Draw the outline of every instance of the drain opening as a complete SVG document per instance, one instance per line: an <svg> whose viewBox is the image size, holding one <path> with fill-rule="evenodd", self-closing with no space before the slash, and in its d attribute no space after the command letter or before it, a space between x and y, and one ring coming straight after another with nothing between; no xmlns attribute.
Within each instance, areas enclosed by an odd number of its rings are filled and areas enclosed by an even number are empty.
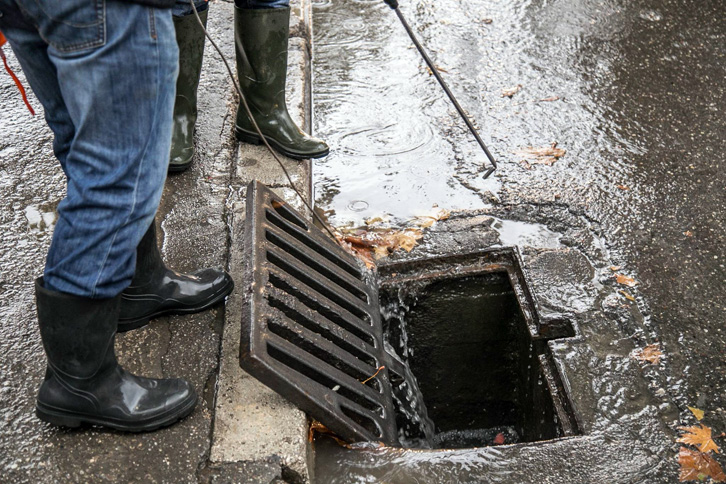
<svg viewBox="0 0 726 484"><path fill-rule="evenodd" d="M393 349L407 362L418 383L433 429L433 438L427 442L435 448L465 448L507 443L542 441L579 433L570 405L550 356L546 337L531 334L528 318L532 310L524 311L512 283L520 280L503 271L488 272L486 267L475 269L467 276L457 276L455 269L407 277L405 268L392 264L383 271L398 277L403 282L385 281L380 291L384 336ZM397 402L398 428L414 429L404 440L415 443L424 438L420 428L407 423L408 412ZM562 336L575 335L572 326L565 320L557 320L555 328L544 327L548 332ZM406 377L389 372L396 395L396 385L406 385Z"/></svg>

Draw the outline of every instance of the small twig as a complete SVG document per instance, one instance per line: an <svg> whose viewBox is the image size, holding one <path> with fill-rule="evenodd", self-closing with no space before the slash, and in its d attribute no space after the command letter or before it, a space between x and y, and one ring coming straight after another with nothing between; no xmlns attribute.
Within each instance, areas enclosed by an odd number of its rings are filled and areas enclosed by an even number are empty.
<svg viewBox="0 0 726 484"><path fill-rule="evenodd" d="M384 368L385 370L385 366L381 366L377 369L376 373L371 376L365 380L361 382L364 385L369 381L376 377Z"/></svg>

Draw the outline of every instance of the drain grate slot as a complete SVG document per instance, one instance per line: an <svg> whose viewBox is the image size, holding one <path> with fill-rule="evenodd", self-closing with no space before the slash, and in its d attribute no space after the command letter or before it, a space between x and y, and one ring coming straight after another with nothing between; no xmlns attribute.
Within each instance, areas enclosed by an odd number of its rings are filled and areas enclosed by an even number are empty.
<svg viewBox="0 0 726 484"><path fill-rule="evenodd" d="M367 366L356 359L347 359L341 350L327 341L312 336L301 329L295 328L296 325L289 320L282 319L276 320L268 320L268 327L272 333L280 337L322 361L357 380L362 382L376 371L374 367ZM375 378L366 383L377 391L380 391L380 386Z"/></svg>
<svg viewBox="0 0 726 484"><path fill-rule="evenodd" d="M340 331L334 332L329 325L317 318L317 323L313 318L306 316L277 297L271 292L268 301L271 307L283 313L286 317L295 322L307 330L319 335L345 351L352 354L362 361L371 366L377 368L378 366L374 357L369 354L366 350L361 348L365 346L362 340L358 342L358 346L353 342L348 342L354 338L345 339L339 335ZM370 338L369 342L373 342L373 338Z"/></svg>
<svg viewBox="0 0 726 484"><path fill-rule="evenodd" d="M344 399L356 404L362 408L380 415L383 413L380 405L363 392L352 389L356 384L361 389L366 388L357 381L350 382L347 375L341 378L340 375L331 375L319 370L309 363L303 360L307 358L296 358L295 354L300 354L293 347L286 345L279 340L274 343L272 339L268 346L268 352L272 358L287 366L290 369L316 382L321 385L330 389ZM284 347L284 349L279 348L278 345Z"/></svg>
<svg viewBox="0 0 726 484"><path fill-rule="evenodd" d="M314 298L309 292L302 289L293 282L271 271L269 274L269 280L271 285L294 296L304 304L311 309L318 312L326 318L337 323L342 328L350 332L363 339L373 346L376 340L367 332L370 328L361 325L360 323L365 321L356 321L354 317L349 313L326 299L319 301ZM339 312L334 311L338 308ZM325 304L329 301L329 305Z"/></svg>
<svg viewBox="0 0 726 484"><path fill-rule="evenodd" d="M361 269L356 266L354 261L350 261L348 258L342 257L334 251L340 247L331 246L332 242L326 241L327 248L318 244L318 242L310 238L306 232L301 231L299 227L293 227L287 223L273 212L266 210L267 220L286 233L327 259L332 263L337 265L355 278L359 278L363 275Z"/></svg>
<svg viewBox="0 0 726 484"><path fill-rule="evenodd" d="M289 241L286 234L271 227L267 233L267 240L271 242L281 250L304 262L308 266L312 268L318 273L339 286L343 289L356 296L364 303L368 303L367 297L366 293L355 284L361 282L354 279L352 283L349 277L345 277L347 273L336 273L335 269L329 266L330 262L326 259L319 258L319 255L305 248L301 250L296 248L294 242Z"/></svg>
<svg viewBox="0 0 726 484"><path fill-rule="evenodd" d="M305 266L297 263L294 259L284 257L282 253L271 247L267 248L267 259L278 268L328 299L334 302L340 307L357 317L363 320L370 321L370 317L362 306L361 301L356 301L348 294L342 291L337 291L329 285L317 278L315 274L305 270Z"/></svg>
<svg viewBox="0 0 726 484"><path fill-rule="evenodd" d="M369 286L363 278L365 273L354 258L297 213L263 184L254 181L248 188L244 283L245 307L243 314L240 354L240 365L252 375L310 414L347 441L381 441L389 445L398 445L395 412L387 367L396 366L384 349L377 288Z"/></svg>

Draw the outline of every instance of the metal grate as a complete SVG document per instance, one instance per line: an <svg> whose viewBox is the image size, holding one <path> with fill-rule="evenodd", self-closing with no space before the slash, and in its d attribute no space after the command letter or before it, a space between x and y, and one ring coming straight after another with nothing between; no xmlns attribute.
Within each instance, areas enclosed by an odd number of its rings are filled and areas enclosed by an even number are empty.
<svg viewBox="0 0 726 484"><path fill-rule="evenodd" d="M381 441L390 445L397 445L397 431L388 370L402 374L401 365L384 350L377 287L365 282L365 273L355 259L317 228L312 225L263 184L253 180L247 191L247 219L245 237L245 307L243 313L240 356L240 365L253 376L311 415L347 441Z"/></svg>

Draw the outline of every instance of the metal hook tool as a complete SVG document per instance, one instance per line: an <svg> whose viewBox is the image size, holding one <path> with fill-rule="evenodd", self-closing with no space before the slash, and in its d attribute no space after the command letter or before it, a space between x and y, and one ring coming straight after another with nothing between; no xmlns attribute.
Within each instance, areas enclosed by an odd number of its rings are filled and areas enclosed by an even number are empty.
<svg viewBox="0 0 726 484"><path fill-rule="evenodd" d="M394 10L414 44L435 77L451 101L466 124L472 134L485 153L492 166L484 173L483 178L487 178L496 170L497 164L495 160L467 115L439 73L436 67L421 44L418 40L415 34L405 19L399 8L398 0L383 0L389 7Z"/></svg>

